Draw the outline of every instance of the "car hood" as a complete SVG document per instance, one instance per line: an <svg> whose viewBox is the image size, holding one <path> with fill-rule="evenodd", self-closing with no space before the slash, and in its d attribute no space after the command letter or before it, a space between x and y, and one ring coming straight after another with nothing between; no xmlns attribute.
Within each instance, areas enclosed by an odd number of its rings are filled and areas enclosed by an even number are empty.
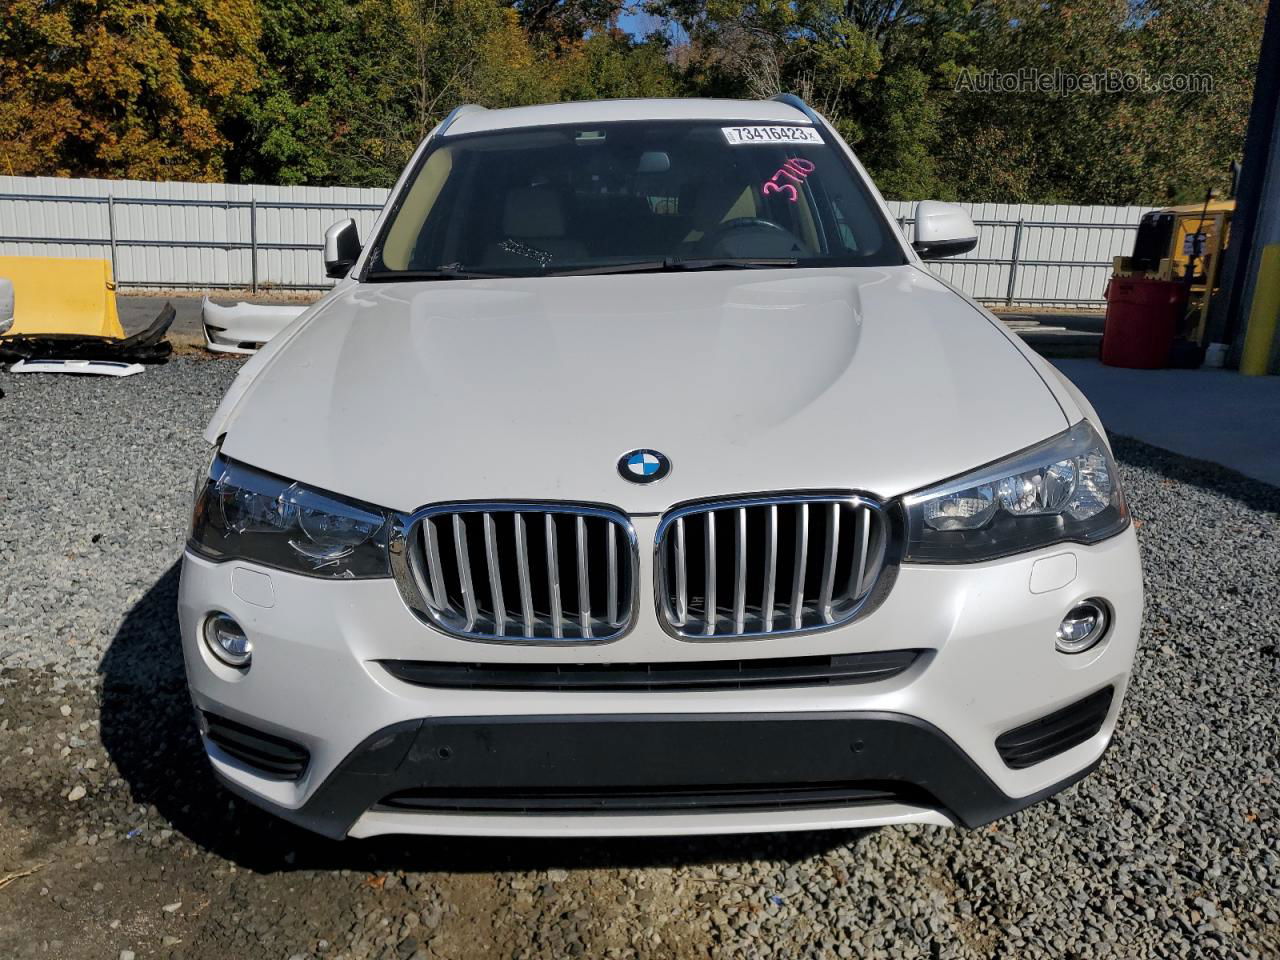
<svg viewBox="0 0 1280 960"><path fill-rule="evenodd" d="M753 271L346 285L294 326L275 350L247 365L209 428L232 458L324 489L403 511L451 499L530 499L609 503L640 514L692 499L759 491L851 489L889 498L1005 456L1067 428L1067 417L1036 369L992 320L916 266L880 269ZM618 458L636 448L655 448L671 460L672 472L658 483L643 486L621 479Z"/></svg>

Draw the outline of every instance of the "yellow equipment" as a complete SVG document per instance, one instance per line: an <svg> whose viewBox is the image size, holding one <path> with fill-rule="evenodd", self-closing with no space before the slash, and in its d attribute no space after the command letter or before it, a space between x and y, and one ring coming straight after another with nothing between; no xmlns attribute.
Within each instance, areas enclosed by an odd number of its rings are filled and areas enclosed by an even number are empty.
<svg viewBox="0 0 1280 960"><path fill-rule="evenodd" d="M123 338L125 334L118 317L115 299L115 287L110 262L100 259L0 256L0 276L11 279L14 291L14 323L7 335L58 334L74 334Z"/></svg>
<svg viewBox="0 0 1280 960"><path fill-rule="evenodd" d="M1263 247L1249 321L1244 342L1239 372L1246 375L1263 375L1267 373L1271 347L1280 319L1280 244L1273 244Z"/></svg>
<svg viewBox="0 0 1280 960"><path fill-rule="evenodd" d="M1188 283L1187 329L1178 330L1179 335L1202 343L1211 298L1217 292L1218 276L1223 253L1229 241L1230 223L1235 206L1234 199L1211 201L1172 207L1147 213L1140 220L1132 256L1114 258L1114 275L1121 277L1139 277Z"/></svg>

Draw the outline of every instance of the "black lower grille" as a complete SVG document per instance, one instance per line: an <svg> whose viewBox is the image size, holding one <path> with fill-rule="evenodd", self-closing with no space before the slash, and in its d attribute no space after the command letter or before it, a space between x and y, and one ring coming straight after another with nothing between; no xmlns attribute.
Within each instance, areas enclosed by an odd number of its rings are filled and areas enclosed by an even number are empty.
<svg viewBox="0 0 1280 960"><path fill-rule="evenodd" d="M205 712L203 716L206 738L228 755L252 767L264 776L282 780L297 780L303 775L309 762L309 754L305 747L283 738L261 732L242 724Z"/></svg>
<svg viewBox="0 0 1280 960"><path fill-rule="evenodd" d="M937 805L926 793L908 785L884 782L853 782L817 784L718 785L599 788L589 790L520 788L484 791L422 789L401 791L384 798L377 806L389 810L489 813L572 813L645 812L696 809L700 811L791 808L817 806L827 807L895 803L929 806Z"/></svg>
<svg viewBox="0 0 1280 960"><path fill-rule="evenodd" d="M380 664L397 679L420 686L467 689L588 691L595 690L705 690L834 685L872 682L897 676L911 666L923 652L916 649L845 655L693 662L588 664L516 663L495 664L386 660Z"/></svg>
<svg viewBox="0 0 1280 960"><path fill-rule="evenodd" d="M1096 735L1101 728L1108 714L1114 694L1114 687L1108 686L1073 704L1002 734L996 739L996 748L1007 766L1016 769L1026 768L1075 747Z"/></svg>

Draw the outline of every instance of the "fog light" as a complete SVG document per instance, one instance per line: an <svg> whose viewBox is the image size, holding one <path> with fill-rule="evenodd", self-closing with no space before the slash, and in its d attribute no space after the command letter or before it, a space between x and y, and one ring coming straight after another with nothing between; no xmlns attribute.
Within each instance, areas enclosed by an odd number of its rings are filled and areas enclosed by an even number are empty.
<svg viewBox="0 0 1280 960"><path fill-rule="evenodd" d="M1061 652L1069 654L1081 653L1091 648L1099 642L1105 634L1109 625L1108 608L1104 601L1097 599L1087 599L1073 606L1067 613L1057 630L1056 639L1056 648Z"/></svg>
<svg viewBox="0 0 1280 960"><path fill-rule="evenodd" d="M241 627L229 615L219 613L208 616L204 625L204 636L206 644L215 657L227 665L238 668L248 668L252 654L252 644Z"/></svg>

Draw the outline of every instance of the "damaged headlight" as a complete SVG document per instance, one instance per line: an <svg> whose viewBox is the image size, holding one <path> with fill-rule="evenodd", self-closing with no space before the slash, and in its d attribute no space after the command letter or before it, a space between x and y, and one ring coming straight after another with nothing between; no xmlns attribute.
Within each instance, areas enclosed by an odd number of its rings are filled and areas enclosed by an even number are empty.
<svg viewBox="0 0 1280 960"><path fill-rule="evenodd" d="M1066 432L1000 462L904 498L907 522L907 545L903 560L930 563L968 562L991 559L1060 542L1092 543L1114 535L1127 527L1129 517L1110 450L1086 420Z"/></svg>
<svg viewBox="0 0 1280 960"><path fill-rule="evenodd" d="M194 506L190 547L197 553L214 560L241 559L307 575L328 578L373 578L390 576L387 543L392 517L378 508L329 495L291 481L230 461L220 455L215 456L203 487L198 487Z"/></svg>

